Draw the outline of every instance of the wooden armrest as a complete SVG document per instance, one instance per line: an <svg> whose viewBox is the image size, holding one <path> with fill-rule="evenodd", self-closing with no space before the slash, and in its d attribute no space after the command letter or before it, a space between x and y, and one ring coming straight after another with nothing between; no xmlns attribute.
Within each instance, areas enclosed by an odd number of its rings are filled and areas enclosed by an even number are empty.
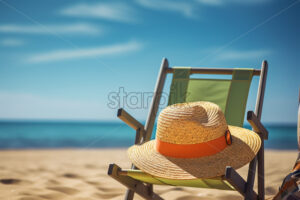
<svg viewBox="0 0 300 200"><path fill-rule="evenodd" d="M122 170L118 165L114 164L110 164L109 167L108 171L108 175L110 176L125 186L131 190L135 192L141 196L145 199L152 200L163 200L159 195L153 192L153 189L151 184L145 184L140 181L134 179L128 176L125 176L119 173L123 171Z"/></svg>
<svg viewBox="0 0 300 200"><path fill-rule="evenodd" d="M267 140L268 138L268 131L266 129L254 113L253 111L248 111L247 115L247 119L250 124L252 127L254 131L262 135L263 137L263 139Z"/></svg>
<svg viewBox="0 0 300 200"><path fill-rule="evenodd" d="M134 129L136 130L140 129L144 130L144 126L128 113L123 109L121 107L119 110L118 108L117 117L119 118L123 121L128 125Z"/></svg>
<svg viewBox="0 0 300 200"><path fill-rule="evenodd" d="M142 142L144 133L145 133L144 126L128 113L123 109L121 107L118 111L117 116L128 125L137 131L136 132L135 144L140 144Z"/></svg>

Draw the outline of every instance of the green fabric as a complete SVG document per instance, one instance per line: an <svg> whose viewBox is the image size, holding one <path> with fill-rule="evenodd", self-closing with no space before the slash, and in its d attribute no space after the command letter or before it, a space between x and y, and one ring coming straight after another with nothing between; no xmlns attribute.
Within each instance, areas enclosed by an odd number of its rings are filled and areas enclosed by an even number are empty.
<svg viewBox="0 0 300 200"><path fill-rule="evenodd" d="M235 69L232 76L232 80L220 79L189 79L190 72L190 68L175 68L169 96L169 105L177 103L187 102L204 101L209 101L215 103L220 106L225 115L228 124L242 127L244 119L246 105L250 86L252 79L253 73L253 69Z"/></svg>
<svg viewBox="0 0 300 200"><path fill-rule="evenodd" d="M245 112L247 101L249 90L253 75L253 69L235 69L232 79L227 100L225 116L226 120L228 124L242 127L243 125Z"/></svg>
<svg viewBox="0 0 300 200"><path fill-rule="evenodd" d="M172 83L171 84L169 98L168 105L171 105L177 103L181 103L185 102L186 97L186 93L189 81L190 71L190 67L172 67L175 69L173 75Z"/></svg>
<svg viewBox="0 0 300 200"><path fill-rule="evenodd" d="M231 80L209 79L191 79L188 86L186 102L205 101L213 102L214 103L220 106L220 107L225 114L226 111L226 101L228 94L228 93L230 86Z"/></svg>
<svg viewBox="0 0 300 200"><path fill-rule="evenodd" d="M213 178L209 179L203 179L183 180L176 180L157 177L150 175L139 170L128 170L127 175L137 180L148 183L162 185L184 186L188 187L207 188L211 188L225 190L235 190L233 186L228 182L220 177Z"/></svg>

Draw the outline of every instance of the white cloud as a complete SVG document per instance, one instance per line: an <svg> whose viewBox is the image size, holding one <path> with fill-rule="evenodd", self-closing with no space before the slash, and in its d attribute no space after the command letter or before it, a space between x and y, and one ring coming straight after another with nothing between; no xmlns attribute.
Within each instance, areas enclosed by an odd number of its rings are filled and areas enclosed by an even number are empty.
<svg viewBox="0 0 300 200"><path fill-rule="evenodd" d="M35 94L10 92L0 91L0 118L5 119L54 119L77 120L92 120L115 119L115 110L108 108L105 103L100 103L98 98L96 102L96 100L78 100L43 96Z"/></svg>
<svg viewBox="0 0 300 200"><path fill-rule="evenodd" d="M12 47L23 46L25 43L23 40L14 38L4 38L4 39L0 41L0 45L8 47Z"/></svg>
<svg viewBox="0 0 300 200"><path fill-rule="evenodd" d="M111 20L115 21L128 22L136 21L134 12L135 13L134 9L123 3L104 3L90 4L82 3L80 4L74 5L63 9L59 12L63 15L75 17L96 18Z"/></svg>
<svg viewBox="0 0 300 200"><path fill-rule="evenodd" d="M78 23L74 24L70 24L50 25L24 25L12 24L0 25L0 32L5 33L11 33L30 34L87 34L89 35L98 34L102 32L102 30L98 27L91 24L83 23Z"/></svg>
<svg viewBox="0 0 300 200"><path fill-rule="evenodd" d="M271 52L268 50L227 50L221 52L216 55L215 59L220 60L241 60L252 59L261 58L266 56L270 54Z"/></svg>
<svg viewBox="0 0 300 200"><path fill-rule="evenodd" d="M103 46L90 48L72 49L58 50L53 51L34 55L29 58L29 61L34 63L45 62L56 61L63 60L78 59L93 57L106 56L113 55L130 52L140 50L143 44L133 41L125 43L121 44L116 44L107 46Z"/></svg>
<svg viewBox="0 0 300 200"><path fill-rule="evenodd" d="M194 17L195 15L195 9L194 11L195 5L190 1L182 1L164 0L136 0L137 3L144 7L156 10L163 10L175 12L179 13L185 16L186 17Z"/></svg>

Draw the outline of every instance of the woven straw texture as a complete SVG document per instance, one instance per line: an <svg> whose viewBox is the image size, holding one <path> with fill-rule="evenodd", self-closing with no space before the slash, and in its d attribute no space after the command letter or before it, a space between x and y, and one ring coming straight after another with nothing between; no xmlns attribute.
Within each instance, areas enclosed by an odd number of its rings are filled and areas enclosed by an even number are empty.
<svg viewBox="0 0 300 200"><path fill-rule="evenodd" d="M175 104L171 106L166 107L159 115L156 136L159 140L170 143L179 144L196 144L209 141L223 136L228 127L223 113L219 106L213 103L209 102L195 102L191 103L185 103Z"/></svg>
<svg viewBox="0 0 300 200"><path fill-rule="evenodd" d="M205 142L222 136L228 128L232 136L232 144L228 146L220 152L213 155L197 158L177 158L165 156L156 151L156 141L152 140L141 145L134 145L128 149L128 155L133 164L143 171L152 175L159 177L173 179L185 179L210 178L224 175L226 166L231 166L236 169L240 168L249 162L254 158L260 147L261 143L260 137L254 132L243 128L232 126L227 126L225 118L219 107L215 104L207 102L196 102L192 103L176 104L164 109L161 113L158 120L157 138L165 142L177 144L195 144Z"/></svg>

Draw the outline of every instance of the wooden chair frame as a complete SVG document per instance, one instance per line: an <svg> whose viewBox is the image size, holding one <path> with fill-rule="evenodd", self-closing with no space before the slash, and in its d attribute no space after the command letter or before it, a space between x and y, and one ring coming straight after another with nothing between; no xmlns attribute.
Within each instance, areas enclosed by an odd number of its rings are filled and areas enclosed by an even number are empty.
<svg viewBox="0 0 300 200"><path fill-rule="evenodd" d="M255 199L264 200L265 193L264 186L264 140L268 138L268 132L260 121L261 117L266 82L268 67L267 61L263 61L262 64L261 69L255 69L253 73L254 76L260 76L256 104L255 111L248 111L247 116L247 120L250 124L255 132L259 134L262 142L261 147L255 158L251 161L249 165L247 181L245 181L232 167L227 166L225 170L225 174L222 178L227 180L240 194L244 196L244 199L249 200ZM136 130L135 144L141 144L150 140L154 125L166 77L167 73L173 73L174 69L169 67L168 60L163 58L158 78L156 84L152 101L146 122L144 126L122 108L118 110L117 116L123 121L131 127ZM135 193L148 200L158 200L162 199L160 196L153 192L153 185L136 180L128 176L124 176L124 172L120 167L115 164L109 164L108 175L110 176L128 188L125 196L125 200L132 200ZM235 69L221 68L191 68L190 74L232 74ZM255 180L256 166L257 165L258 172L258 195L253 189ZM134 164L131 168L135 169Z"/></svg>

